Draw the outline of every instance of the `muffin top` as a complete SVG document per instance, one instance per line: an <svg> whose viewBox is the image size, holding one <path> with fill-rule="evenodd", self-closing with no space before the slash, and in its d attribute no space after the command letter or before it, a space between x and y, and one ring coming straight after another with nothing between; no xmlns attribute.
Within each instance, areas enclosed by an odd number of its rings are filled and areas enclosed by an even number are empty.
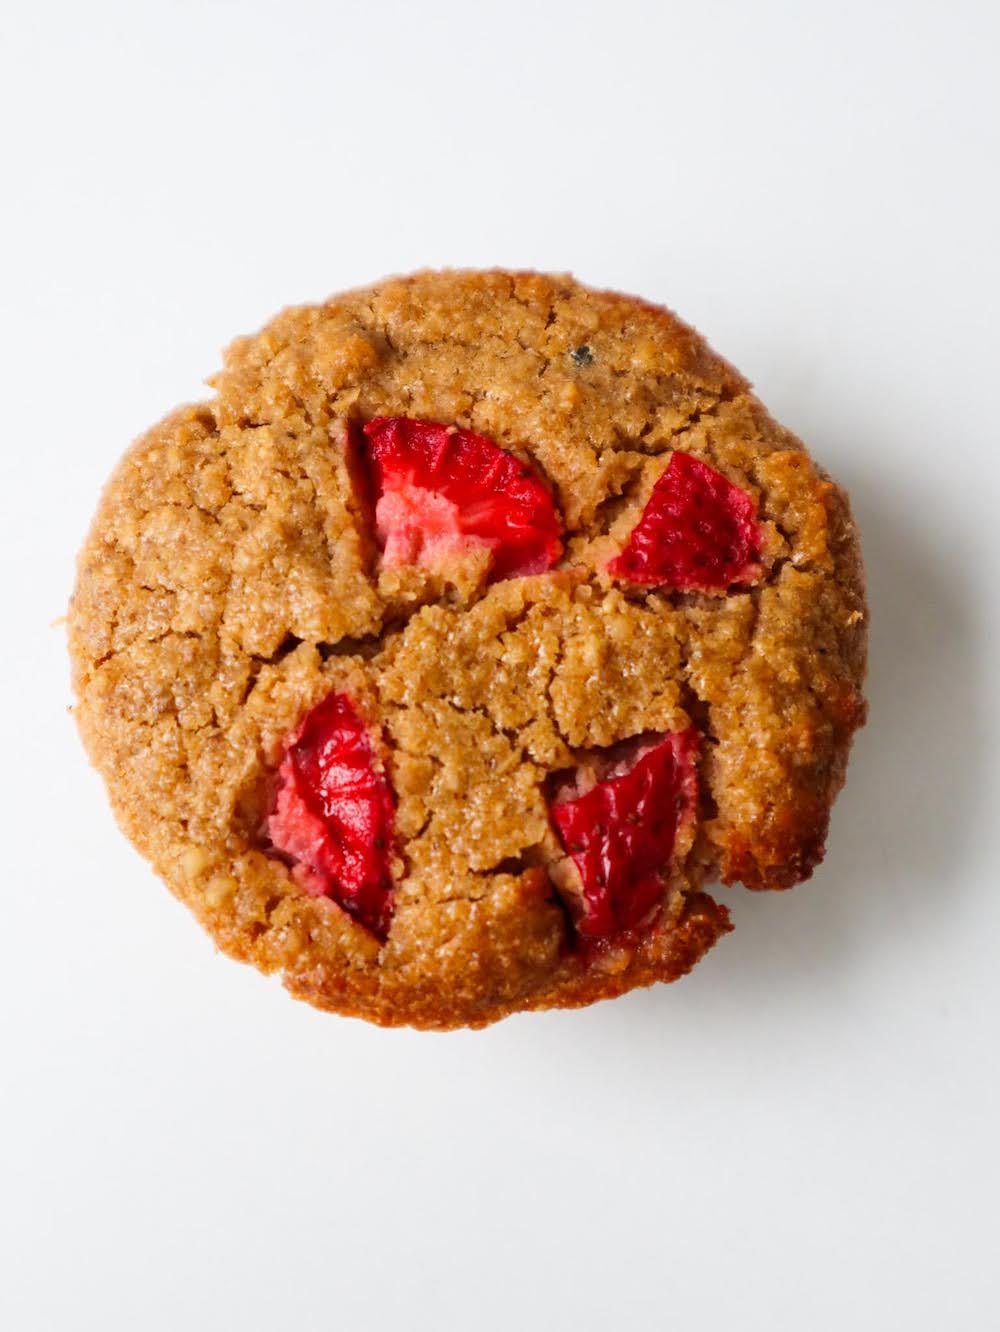
<svg viewBox="0 0 1000 1332"><path fill-rule="evenodd" d="M79 727L124 831L228 954L280 973L291 992L322 1007L388 1024L480 1026L515 1010L582 1004L684 973L729 926L727 912L702 890L713 879L757 889L791 887L818 864L853 732L864 719L865 608L858 543L845 496L753 397L745 380L670 312L626 296L587 289L564 275L459 271L418 273L286 312L228 349L212 401L178 410L132 445L109 482L82 553L69 616Z"/></svg>

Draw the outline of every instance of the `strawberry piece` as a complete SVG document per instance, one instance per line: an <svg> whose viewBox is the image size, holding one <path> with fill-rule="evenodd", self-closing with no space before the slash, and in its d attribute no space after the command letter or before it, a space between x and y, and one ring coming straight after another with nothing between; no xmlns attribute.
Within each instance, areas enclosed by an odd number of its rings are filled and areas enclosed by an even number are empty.
<svg viewBox="0 0 1000 1332"><path fill-rule="evenodd" d="M490 579L497 580L545 571L560 555L559 525L551 495L532 469L485 437L466 430L399 417L371 419L363 428L368 441L376 503L376 530L383 547L383 562L388 566L410 563L430 568L484 546L492 553Z"/></svg>
<svg viewBox="0 0 1000 1332"><path fill-rule="evenodd" d="M610 774L580 796L557 799L549 809L562 843L575 864L582 882L582 906L576 904L576 928L584 939L606 938L640 926L664 898L664 872L670 864L678 830L693 816L697 797L697 776L694 763L699 733L692 727L634 748L630 757L610 770Z"/></svg>
<svg viewBox="0 0 1000 1332"><path fill-rule="evenodd" d="M347 694L333 693L311 710L286 741L285 755L279 769L276 807L268 822L268 834L275 849L294 861L293 875L308 895L331 897L380 939L385 939L392 913L392 884L388 860L394 825L394 803L387 779L374 768L370 736Z"/></svg>
<svg viewBox="0 0 1000 1332"><path fill-rule="evenodd" d="M673 452L668 467L658 481L623 551L606 565L610 573L634 583L692 590L720 590L735 584L750 584L759 576L762 536L751 497L714 469L685 452Z"/></svg>

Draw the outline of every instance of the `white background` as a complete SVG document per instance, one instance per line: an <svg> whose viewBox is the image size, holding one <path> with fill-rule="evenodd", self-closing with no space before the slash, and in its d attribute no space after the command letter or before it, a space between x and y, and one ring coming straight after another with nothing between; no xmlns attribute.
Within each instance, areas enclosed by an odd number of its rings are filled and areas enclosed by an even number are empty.
<svg viewBox="0 0 1000 1332"><path fill-rule="evenodd" d="M1000 882L996 593L998 497L998 10L994 3L557 3L53 3L6 7L0 73L4 151L1 504L4 836L0 981L0 1326L11 1332L311 1329L424 1332L636 1328L920 1331L1000 1328L996 1267ZM577 1013L513 1018L479 1035L384 1032L295 1005L276 984L222 958L119 836L73 731L62 630L74 559L105 475L130 439L178 401L198 396L226 341L288 304L420 265L534 265L667 302L700 327L853 494L867 552L873 620L870 712L820 873L794 894L761 898L723 889L738 927L686 981Z"/></svg>

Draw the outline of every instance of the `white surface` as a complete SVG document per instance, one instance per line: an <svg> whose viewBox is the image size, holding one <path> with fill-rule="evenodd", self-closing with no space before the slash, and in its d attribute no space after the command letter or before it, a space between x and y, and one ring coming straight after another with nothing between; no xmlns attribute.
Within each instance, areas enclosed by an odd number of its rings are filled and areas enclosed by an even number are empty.
<svg viewBox="0 0 1000 1332"><path fill-rule="evenodd" d="M13 1332L282 1328L489 1332L501 1329L990 1329L1000 1326L996 1276L998 1071L997 600L998 9L983 3L553 4L50 3L8 7L0 81L5 139L2 504L5 835L0 1120L0 1326ZM422 264L551 267L672 304L755 381L764 400L852 490L865 542L874 618L870 717L834 820L828 860L810 885L780 898L726 892L738 927L687 981L575 1014L515 1018L481 1034L385 1033L297 1006L274 984L222 958L119 836L73 732L59 615L100 484L131 436L198 389L230 335L256 327L278 307Z"/></svg>

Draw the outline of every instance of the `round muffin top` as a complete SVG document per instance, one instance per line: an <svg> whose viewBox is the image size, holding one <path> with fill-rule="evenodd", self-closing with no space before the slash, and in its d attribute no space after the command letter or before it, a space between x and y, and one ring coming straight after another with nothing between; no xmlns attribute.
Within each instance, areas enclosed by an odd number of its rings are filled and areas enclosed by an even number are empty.
<svg viewBox="0 0 1000 1332"><path fill-rule="evenodd" d="M282 313L258 334L230 346L211 402L178 410L134 444L109 482L81 557L69 626L79 727L123 829L228 954L282 974L290 991L322 1007L390 1025L480 1026L515 1010L582 1004L684 973L729 927L727 912L701 890L707 880L783 889L807 877L822 856L831 804L843 780L851 735L864 719L865 609L858 544L845 497L753 397L743 379L668 311L556 275L458 271L420 273Z"/></svg>

